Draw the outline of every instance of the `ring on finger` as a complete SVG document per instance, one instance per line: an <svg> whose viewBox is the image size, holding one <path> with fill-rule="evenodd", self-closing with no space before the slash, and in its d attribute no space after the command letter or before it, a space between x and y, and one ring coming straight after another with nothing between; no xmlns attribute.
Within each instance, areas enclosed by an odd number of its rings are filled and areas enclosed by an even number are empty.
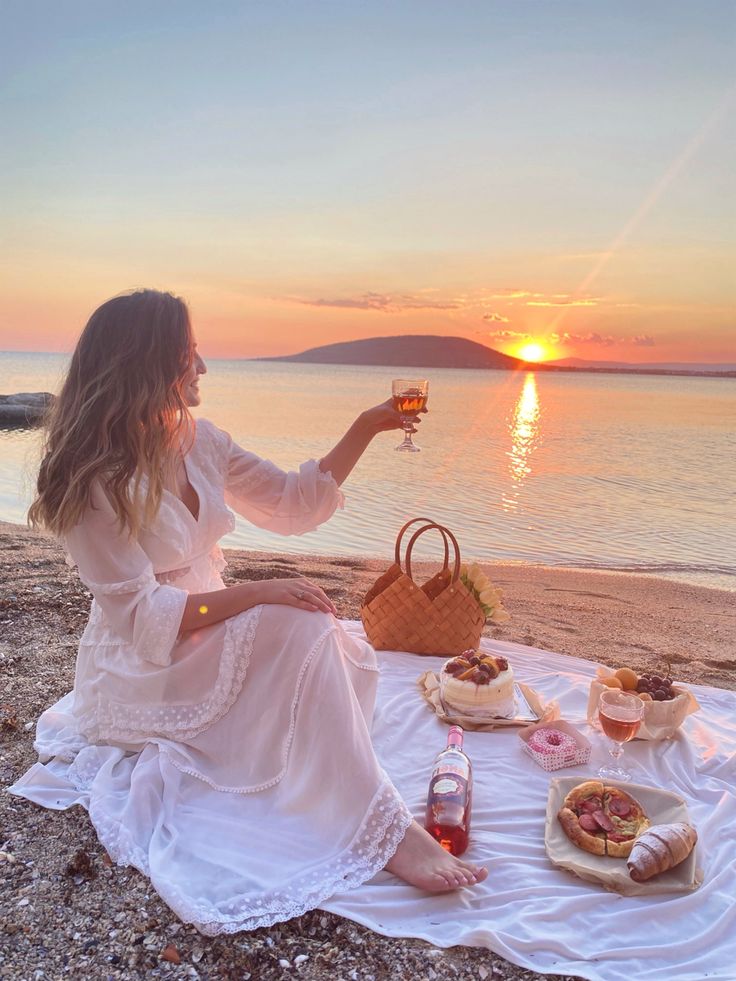
<svg viewBox="0 0 736 981"><path fill-rule="evenodd" d="M300 601L304 600L305 594L303 590L299 590L296 594L296 598Z"/></svg>

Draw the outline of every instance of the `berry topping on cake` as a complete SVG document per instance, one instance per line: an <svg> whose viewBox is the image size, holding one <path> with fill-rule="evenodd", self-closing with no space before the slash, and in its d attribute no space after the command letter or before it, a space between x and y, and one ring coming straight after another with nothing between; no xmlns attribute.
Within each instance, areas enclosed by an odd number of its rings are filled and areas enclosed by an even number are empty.
<svg viewBox="0 0 736 981"><path fill-rule="evenodd" d="M445 710L459 718L467 716L491 718L512 718L516 710L513 671L506 658L491 654L481 649L470 649L446 661L440 673L440 696Z"/></svg>
<svg viewBox="0 0 736 981"><path fill-rule="evenodd" d="M445 673L453 676L462 681L469 681L479 685L487 685L509 668L508 662L505 658L470 649L447 662L444 668Z"/></svg>

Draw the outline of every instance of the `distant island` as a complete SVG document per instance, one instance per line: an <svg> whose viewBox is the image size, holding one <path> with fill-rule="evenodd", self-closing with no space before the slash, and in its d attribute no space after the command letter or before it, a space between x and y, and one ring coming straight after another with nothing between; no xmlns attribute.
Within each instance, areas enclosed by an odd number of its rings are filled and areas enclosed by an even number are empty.
<svg viewBox="0 0 736 981"><path fill-rule="evenodd" d="M707 377L736 377L736 371L703 365L643 365L586 361L574 359L558 362L527 362L507 355L481 344L462 337L430 335L397 335L354 340L316 347L291 355L252 359L257 361L377 366L409 368L442 368L560 371L570 372L623 373L700 376Z"/></svg>
<svg viewBox="0 0 736 981"><path fill-rule="evenodd" d="M305 363L366 365L401 367L437 367L487 369L519 369L525 362L464 338L433 335L401 335L370 338L315 347L294 355L256 359L270 361L283 361Z"/></svg>

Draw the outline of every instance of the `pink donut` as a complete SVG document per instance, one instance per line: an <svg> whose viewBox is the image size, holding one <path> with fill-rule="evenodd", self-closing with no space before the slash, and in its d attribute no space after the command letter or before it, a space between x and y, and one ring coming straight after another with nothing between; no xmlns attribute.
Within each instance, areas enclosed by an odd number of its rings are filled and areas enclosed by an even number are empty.
<svg viewBox="0 0 736 981"><path fill-rule="evenodd" d="M544 755L549 755L559 753L575 753L577 746L575 740L569 735L559 730L550 728L542 728L537 730L529 737L528 744L532 749Z"/></svg>

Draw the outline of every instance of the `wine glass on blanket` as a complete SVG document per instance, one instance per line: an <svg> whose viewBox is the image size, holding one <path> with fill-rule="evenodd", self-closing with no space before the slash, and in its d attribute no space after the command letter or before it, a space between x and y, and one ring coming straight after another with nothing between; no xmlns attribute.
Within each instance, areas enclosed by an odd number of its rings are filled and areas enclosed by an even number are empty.
<svg viewBox="0 0 736 981"><path fill-rule="evenodd" d="M598 714L601 728L611 741L609 750L613 763L609 763L599 769L599 776L603 779L612 779L622 781L629 781L632 775L618 763L624 751L624 743L634 738L640 728L644 712L644 703L637 695L614 689L601 692L598 707Z"/></svg>
<svg viewBox="0 0 736 981"><path fill-rule="evenodd" d="M393 407L401 416L404 438L403 442L395 447L396 451L413 452L419 452L420 448L412 442L413 421L418 413L422 411L426 405L428 396L428 380L422 379L394 379L392 383L392 393Z"/></svg>

